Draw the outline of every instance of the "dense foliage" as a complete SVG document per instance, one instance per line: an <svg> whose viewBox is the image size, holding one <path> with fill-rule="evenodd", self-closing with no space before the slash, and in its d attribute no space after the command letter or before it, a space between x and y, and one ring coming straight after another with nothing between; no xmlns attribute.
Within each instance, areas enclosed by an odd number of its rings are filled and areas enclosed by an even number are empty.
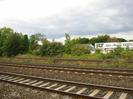
<svg viewBox="0 0 133 99"><path fill-rule="evenodd" d="M41 56L55 56L61 54L59 55L63 54L64 50L64 47L61 43L57 42L49 42L48 40L44 40L42 46L39 51Z"/></svg>
<svg viewBox="0 0 133 99"><path fill-rule="evenodd" d="M120 48L116 48L115 50L107 54L101 54L101 58L106 59L110 59L111 58L115 59L122 58L130 59L133 58L133 51L128 49L124 50L126 49Z"/></svg>
<svg viewBox="0 0 133 99"><path fill-rule="evenodd" d="M14 56L18 54L20 54L27 53L29 49L29 45L28 36L26 35L22 35L24 34L14 32L12 29L4 27L5 28L1 28L0 31L0 56Z"/></svg>
<svg viewBox="0 0 133 99"><path fill-rule="evenodd" d="M79 56L84 55L89 55L91 50L92 50L90 45L94 45L95 43L104 42L122 42L126 41L125 39L121 38L111 37L107 35L102 35L95 37L88 39L90 38L79 38L71 39L71 37L70 35L66 33L65 36L66 39L64 45L61 43L53 41L51 43L46 37L46 36L40 33L34 34L28 37L28 35L25 35L22 33L15 32L13 29L5 27L1 28L0 29L0 56L15 56L19 54L25 54L29 53L34 55L47 56L51 56L64 55L68 54L71 55L75 55ZM114 51L106 55L102 55L101 54L102 58L107 58L122 57L126 57L131 58L131 54L133 57L133 52L129 50L127 51L119 48ZM97 52L94 54L98 54L99 57L99 51L95 51Z"/></svg>

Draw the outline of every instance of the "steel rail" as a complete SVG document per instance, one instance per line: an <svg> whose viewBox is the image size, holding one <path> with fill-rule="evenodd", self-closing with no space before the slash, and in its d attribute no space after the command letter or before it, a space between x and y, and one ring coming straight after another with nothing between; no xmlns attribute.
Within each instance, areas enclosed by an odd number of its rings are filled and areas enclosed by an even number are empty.
<svg viewBox="0 0 133 99"><path fill-rule="evenodd" d="M118 71L114 70L115 71L110 70L112 71L105 70L107 71L103 70L100 70L96 69L98 70L85 69L73 68L61 67L57 66L59 67L55 66L57 67L53 66L49 66L45 65L46 66L42 65L39 66L38 64L37 66L32 64L15 64L9 63L7 64L3 63L5 64L1 63L0 64L2 66L7 66L20 67L27 68L42 69L52 70L65 71L75 72L84 73L90 73L101 74L114 75L129 76L133 76L133 72L120 71L116 70Z"/></svg>
<svg viewBox="0 0 133 99"><path fill-rule="evenodd" d="M133 72L133 69L125 69L111 68L94 68L90 67L92 68L88 67L78 67L81 65L61 65L57 64L59 65L55 64L28 64L22 63L8 62L0 62L0 66L2 64L12 64L16 65L14 64L26 65L39 66L43 66L56 67L69 68L79 69L92 70L97 70L110 71L118 71L129 72Z"/></svg>
<svg viewBox="0 0 133 99"><path fill-rule="evenodd" d="M69 85L78 87L87 88L91 88L101 90L103 89L108 91L109 93L109 91L114 92L119 92L129 94L133 94L133 88L127 88L119 87L111 86L99 85L87 83L81 83L72 81L68 81L53 79L45 78L41 77L31 76L19 74L14 73L0 72L0 81L9 82L7 83L12 83L20 85L23 85L28 87L35 88L42 90L46 90L58 93L69 95L81 97L87 99L104 99L104 97L98 97L84 94L80 94L73 92L70 91L70 89L66 91L65 89L65 91L61 90L54 90L58 88L44 87L38 87L41 85L37 86L36 87L37 82L33 84L29 85L31 84L25 84L27 83L26 80L20 81L18 83L17 79L16 81L12 79L15 78L19 77L19 79L23 78L32 80L35 81L33 80L38 80L38 82L43 81L55 83L61 84L62 83L66 85ZM79 90L78 92L80 93ZM3 76L4 74L4 78ZM12 77L14 78L11 78ZM72 91L72 88L71 89Z"/></svg>

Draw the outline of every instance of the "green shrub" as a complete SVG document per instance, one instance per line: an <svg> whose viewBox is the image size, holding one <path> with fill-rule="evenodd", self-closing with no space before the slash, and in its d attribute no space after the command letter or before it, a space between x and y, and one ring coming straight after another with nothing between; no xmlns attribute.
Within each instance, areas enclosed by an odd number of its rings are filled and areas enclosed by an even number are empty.
<svg viewBox="0 0 133 99"><path fill-rule="evenodd" d="M78 55L78 56L86 54L90 54L90 51L86 45L78 44L74 45L71 49L71 54L74 55Z"/></svg>
<svg viewBox="0 0 133 99"><path fill-rule="evenodd" d="M129 59L133 59L133 51L129 50L126 50L122 52L121 55L123 58Z"/></svg>

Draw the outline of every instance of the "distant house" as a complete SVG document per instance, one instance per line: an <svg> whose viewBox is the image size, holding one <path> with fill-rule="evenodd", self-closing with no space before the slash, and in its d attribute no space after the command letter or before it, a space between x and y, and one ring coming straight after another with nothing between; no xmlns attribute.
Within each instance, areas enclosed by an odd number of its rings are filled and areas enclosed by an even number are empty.
<svg viewBox="0 0 133 99"><path fill-rule="evenodd" d="M128 49L126 48L131 49L133 49L133 42L110 42L106 43L95 43L95 49L98 50L99 50L103 53L108 53L119 47L121 48Z"/></svg>

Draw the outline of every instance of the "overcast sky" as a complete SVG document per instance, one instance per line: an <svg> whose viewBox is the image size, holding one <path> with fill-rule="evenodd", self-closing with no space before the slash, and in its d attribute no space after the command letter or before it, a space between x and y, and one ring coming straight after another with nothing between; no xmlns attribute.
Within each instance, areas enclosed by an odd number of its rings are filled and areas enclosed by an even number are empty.
<svg viewBox="0 0 133 99"><path fill-rule="evenodd" d="M0 27L4 27L5 26L13 28L14 30L18 32L22 32L31 35L29 34L38 33L43 33L49 38L62 39L64 35L64 33L70 33L71 35L78 36L82 36L86 37L93 36L100 34L109 34L109 35L122 37L128 39L133 39L133 0L0 0Z"/></svg>

